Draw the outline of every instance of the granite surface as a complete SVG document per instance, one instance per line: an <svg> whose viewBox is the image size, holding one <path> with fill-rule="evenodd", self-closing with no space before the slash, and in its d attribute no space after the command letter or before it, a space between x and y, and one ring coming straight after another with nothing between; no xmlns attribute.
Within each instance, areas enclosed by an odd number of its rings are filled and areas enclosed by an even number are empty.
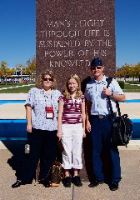
<svg viewBox="0 0 140 200"><path fill-rule="evenodd" d="M78 74L82 80L88 76L90 72L89 67L92 58L100 56L103 60L106 67L105 66L106 74L113 75L115 71L116 60L115 39L115 29L114 6L114 0L73 0L69 1L65 0L36 0L37 15L36 22L37 27L36 32L36 38L37 76L42 72L48 70L53 70L56 75L58 83L59 88L63 89L64 83L70 74Z"/></svg>

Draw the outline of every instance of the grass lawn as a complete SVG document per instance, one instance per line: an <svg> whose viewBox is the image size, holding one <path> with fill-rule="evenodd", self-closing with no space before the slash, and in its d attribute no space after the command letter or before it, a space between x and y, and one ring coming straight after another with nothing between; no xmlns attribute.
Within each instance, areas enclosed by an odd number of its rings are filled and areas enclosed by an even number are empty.
<svg viewBox="0 0 140 200"><path fill-rule="evenodd" d="M27 85L23 87L16 88L17 86L21 86L25 84L15 84L17 85L13 84L15 85L0 85L0 89L1 89L3 90L0 90L0 93L29 93L27 92L31 89L30 88L34 87L34 85ZM134 85L128 84L130 83L125 83L123 91L126 92L140 92L140 86ZM11 86L15 88L9 88L7 87L12 87ZM2 88L6 88L5 87L9 89L2 89Z"/></svg>
<svg viewBox="0 0 140 200"><path fill-rule="evenodd" d="M26 84L19 83L17 84L0 84L0 88L6 88L10 87L19 86L25 85Z"/></svg>
<svg viewBox="0 0 140 200"><path fill-rule="evenodd" d="M140 92L140 86L134 85L128 84L130 83L125 83L123 91L126 92Z"/></svg>
<svg viewBox="0 0 140 200"><path fill-rule="evenodd" d="M31 85L27 86L29 85L22 87L17 88L19 87L16 88L17 87L15 86L20 86L23 84L20 84L16 85L7 85L10 86L15 87L15 88L8 88L7 86L6 84L5 87L7 87L7 89L4 89L0 90L0 93L28 93L29 90L33 87L35 86L33 85ZM2 88L1 86L0 88Z"/></svg>

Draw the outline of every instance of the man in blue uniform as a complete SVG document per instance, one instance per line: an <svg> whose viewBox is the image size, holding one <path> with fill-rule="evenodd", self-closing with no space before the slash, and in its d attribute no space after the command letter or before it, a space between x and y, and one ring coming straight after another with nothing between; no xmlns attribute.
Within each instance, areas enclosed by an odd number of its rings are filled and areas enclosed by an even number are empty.
<svg viewBox="0 0 140 200"><path fill-rule="evenodd" d="M110 97L114 114L117 112L116 105L115 101L125 101L125 96L117 81L113 78L108 88L107 87L107 82L106 78L107 78L104 74L104 67L101 58L94 58L91 63L90 67L92 78L90 82L86 85L86 89L85 94L87 104L87 112L86 127L87 131L91 133L92 151L92 167L93 173L96 178L97 179L93 179L89 185L89 187L94 187L106 181L106 178L104 174L103 166L102 153L107 152L109 156L111 168L111 179L109 183L110 190L114 191L118 189L121 178L121 174L120 159L118 149L111 144L111 116L109 111L109 107L107 99L107 95Z"/></svg>

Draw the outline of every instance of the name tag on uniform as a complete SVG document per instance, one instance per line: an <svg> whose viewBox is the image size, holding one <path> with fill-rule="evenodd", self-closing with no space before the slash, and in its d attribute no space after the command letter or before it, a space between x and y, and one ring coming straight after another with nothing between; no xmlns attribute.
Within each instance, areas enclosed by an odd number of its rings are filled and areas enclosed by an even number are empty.
<svg viewBox="0 0 140 200"><path fill-rule="evenodd" d="M46 115L46 119L53 119L54 117L54 111L52 106L48 106L50 107L46 106L45 109Z"/></svg>

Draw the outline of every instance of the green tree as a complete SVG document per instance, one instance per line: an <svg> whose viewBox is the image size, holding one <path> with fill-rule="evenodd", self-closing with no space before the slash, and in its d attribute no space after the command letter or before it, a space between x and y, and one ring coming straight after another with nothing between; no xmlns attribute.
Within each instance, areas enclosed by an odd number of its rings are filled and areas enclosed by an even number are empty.
<svg viewBox="0 0 140 200"><path fill-rule="evenodd" d="M130 65L126 64L120 68L117 69L116 74L117 77L124 77L124 78L128 77L132 77L134 81L134 78L137 78L135 77L139 78L139 82L140 80L140 63L139 63L135 65Z"/></svg>
<svg viewBox="0 0 140 200"><path fill-rule="evenodd" d="M3 61L2 61L0 65L1 76L4 77L8 76L7 75L8 67L7 62Z"/></svg>
<svg viewBox="0 0 140 200"><path fill-rule="evenodd" d="M28 60L27 63L26 74L29 74L30 75L30 79L35 81L36 69L36 58L35 57L33 58Z"/></svg>
<svg viewBox="0 0 140 200"><path fill-rule="evenodd" d="M36 61L35 57L33 58L28 60L27 63L26 73L30 74L31 75L36 73Z"/></svg>

